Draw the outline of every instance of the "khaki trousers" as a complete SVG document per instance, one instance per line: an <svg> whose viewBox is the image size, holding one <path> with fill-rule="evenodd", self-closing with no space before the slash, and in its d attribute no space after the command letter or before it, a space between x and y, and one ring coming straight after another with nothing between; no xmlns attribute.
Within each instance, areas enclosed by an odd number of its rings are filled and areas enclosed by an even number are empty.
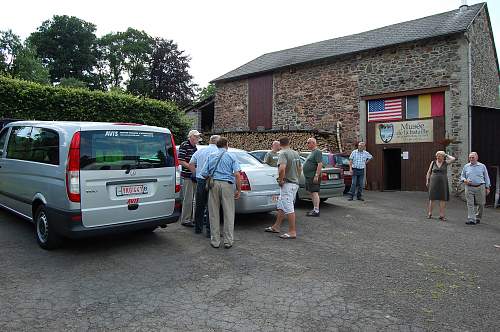
<svg viewBox="0 0 500 332"><path fill-rule="evenodd" d="M474 221L477 219L481 220L483 212L486 199L486 195L485 184L478 187L468 186L470 185L465 185L465 192L467 205L468 215L468 221ZM477 205L477 211L475 205Z"/></svg>
<svg viewBox="0 0 500 332"><path fill-rule="evenodd" d="M180 218L181 223L192 221L194 222L194 214L193 201L196 190L196 182L192 182L190 178L184 178L183 187L183 201L182 205L181 220Z"/></svg>
<svg viewBox="0 0 500 332"><path fill-rule="evenodd" d="M223 233L223 238L224 244L232 245L233 243L235 210L234 189L233 185L227 182L215 180L213 188L209 192L208 204L211 236L211 245L218 247L220 244L220 207L222 206L224 220Z"/></svg>

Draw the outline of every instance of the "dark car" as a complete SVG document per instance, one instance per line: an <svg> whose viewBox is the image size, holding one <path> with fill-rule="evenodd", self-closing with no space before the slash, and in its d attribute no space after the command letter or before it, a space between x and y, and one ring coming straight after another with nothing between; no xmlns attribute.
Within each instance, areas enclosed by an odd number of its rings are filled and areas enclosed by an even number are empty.
<svg viewBox="0 0 500 332"><path fill-rule="evenodd" d="M332 153L334 154L329 154L330 159L330 163L334 166L343 170L345 187L344 193L348 192L351 186L352 180L352 175L349 170L349 153Z"/></svg>

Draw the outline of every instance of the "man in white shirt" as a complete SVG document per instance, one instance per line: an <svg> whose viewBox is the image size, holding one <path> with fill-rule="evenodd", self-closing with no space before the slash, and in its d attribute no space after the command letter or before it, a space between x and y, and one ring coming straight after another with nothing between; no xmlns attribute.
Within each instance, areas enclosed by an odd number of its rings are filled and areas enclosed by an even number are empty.
<svg viewBox="0 0 500 332"><path fill-rule="evenodd" d="M350 198L347 200L352 201L357 189L357 199L363 201L362 194L363 189L364 185L365 169L367 164L373 157L370 153L365 150L366 146L364 142L358 142L358 149L353 150L349 158L349 163L350 171L352 175L352 183L351 188L349 192Z"/></svg>

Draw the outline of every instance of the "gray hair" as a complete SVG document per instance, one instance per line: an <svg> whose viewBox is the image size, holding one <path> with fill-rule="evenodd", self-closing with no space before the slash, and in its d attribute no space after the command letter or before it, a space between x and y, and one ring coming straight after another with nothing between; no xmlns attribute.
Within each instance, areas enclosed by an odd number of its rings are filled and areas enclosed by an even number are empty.
<svg viewBox="0 0 500 332"><path fill-rule="evenodd" d="M442 155L444 158L446 155L445 151L439 150L441 151L437 151L435 155L436 155L436 158L438 155Z"/></svg>
<svg viewBox="0 0 500 332"><path fill-rule="evenodd" d="M219 135L212 135L209 140L209 144L216 144L219 140L222 137Z"/></svg>

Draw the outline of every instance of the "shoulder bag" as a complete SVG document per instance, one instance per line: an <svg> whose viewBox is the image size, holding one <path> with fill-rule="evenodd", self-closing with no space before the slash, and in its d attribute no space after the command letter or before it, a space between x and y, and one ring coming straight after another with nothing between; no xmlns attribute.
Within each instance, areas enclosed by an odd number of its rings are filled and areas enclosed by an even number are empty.
<svg viewBox="0 0 500 332"><path fill-rule="evenodd" d="M210 175L206 178L205 186L205 190L208 191L213 188L214 185L214 181L213 176L217 168L222 157L226 151L225 151L223 152L222 152L220 156L219 156L214 168Z"/></svg>

